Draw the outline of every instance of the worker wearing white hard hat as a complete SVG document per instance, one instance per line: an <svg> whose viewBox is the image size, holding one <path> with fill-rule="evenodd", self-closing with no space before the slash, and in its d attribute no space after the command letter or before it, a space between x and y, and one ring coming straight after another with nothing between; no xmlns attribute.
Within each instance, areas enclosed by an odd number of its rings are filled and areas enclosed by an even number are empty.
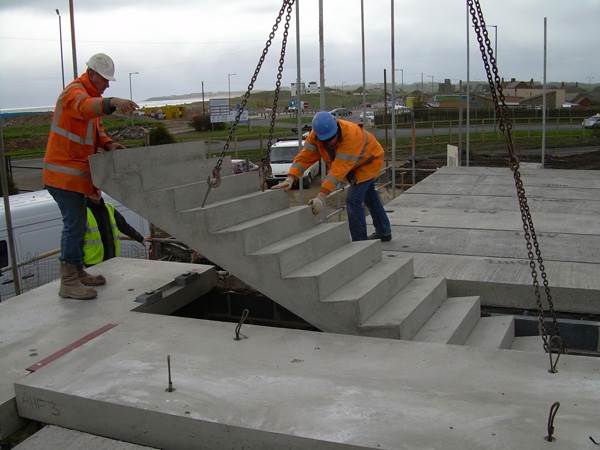
<svg viewBox="0 0 600 450"><path fill-rule="evenodd" d="M57 203L63 218L63 227L61 241L61 282L59 292L60 297L86 300L95 298L98 294L92 286L104 285L106 281L102 275L94 275L86 272L83 266L82 244L84 239L86 220L86 196L97 196L98 190L92 183L88 158L99 149L110 151L125 147L114 141L104 130L101 120L102 116L111 114L117 110L128 114L138 107L132 100L101 96L109 86L109 81L114 81L115 66L111 58L103 53L96 53L88 59L86 72L66 86L57 101L50 130L44 161L43 179L46 187Z"/></svg>

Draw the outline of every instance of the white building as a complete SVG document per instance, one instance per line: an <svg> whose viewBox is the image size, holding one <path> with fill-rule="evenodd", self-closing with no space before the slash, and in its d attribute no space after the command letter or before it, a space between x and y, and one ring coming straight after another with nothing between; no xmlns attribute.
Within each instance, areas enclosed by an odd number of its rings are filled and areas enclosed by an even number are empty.
<svg viewBox="0 0 600 450"><path fill-rule="evenodd" d="M318 84L316 81L312 81L308 83L307 93L310 94L318 94L320 93L320 89Z"/></svg>
<svg viewBox="0 0 600 450"><path fill-rule="evenodd" d="M291 96L293 97L297 97L298 93L297 92L297 83L293 82L291 84ZM300 85L300 91L299 95L301 96L305 94L306 92L306 87L304 82L301 82Z"/></svg>

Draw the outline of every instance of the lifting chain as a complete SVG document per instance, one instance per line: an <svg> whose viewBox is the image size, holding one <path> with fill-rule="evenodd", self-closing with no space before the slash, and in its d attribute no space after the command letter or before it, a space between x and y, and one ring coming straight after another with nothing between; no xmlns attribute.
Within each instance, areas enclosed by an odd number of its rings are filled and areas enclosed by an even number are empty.
<svg viewBox="0 0 600 450"><path fill-rule="evenodd" d="M295 0L290 0L287 7L286 16L286 20L284 28L282 43L277 74L277 78L270 118L269 132L265 156L261 160L260 171L261 189L263 191L268 188L267 179L271 177L272 173L270 162L270 152L273 139L274 129L277 111L284 62L290 24L292 9Z"/></svg>
<svg viewBox="0 0 600 450"><path fill-rule="evenodd" d="M466 0L479 45L492 97L499 122L498 126L504 136L509 156L509 162L514 178L518 198L532 279L538 310L539 325L544 347L550 358L550 373L556 373L558 361L561 353L565 351L563 342L561 338L543 259L539 245L519 168L519 160L515 153L512 137L512 124L508 108L506 104L495 58L485 23L479 0ZM550 336L546 329L544 315L544 307L542 302L538 277L538 269L541 276L545 294L548 304L548 310L552 318L552 328Z"/></svg>
<svg viewBox="0 0 600 450"><path fill-rule="evenodd" d="M207 180L207 188L202 203L202 207L204 207L211 190L219 186L221 181L221 176L220 171L225 156L229 149L231 141L235 133L241 117L242 113L246 106L247 102L269 50L283 16L287 8L286 25L286 33L285 37L287 42L287 31L289 24L292 5L294 4L295 0L284 0L278 14L278 15L266 42L253 75L237 111L234 121L230 127L228 136L218 160ZM271 120L271 135L274 125L274 116ZM285 54L285 48L282 48L282 59ZM279 86L281 77L278 73ZM282 62L280 58L280 67L282 67Z"/></svg>

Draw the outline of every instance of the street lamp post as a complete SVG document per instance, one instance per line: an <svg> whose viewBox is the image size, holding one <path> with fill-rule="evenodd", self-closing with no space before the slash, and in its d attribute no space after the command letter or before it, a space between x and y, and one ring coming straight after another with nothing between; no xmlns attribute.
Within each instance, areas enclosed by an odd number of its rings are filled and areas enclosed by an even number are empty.
<svg viewBox="0 0 600 450"><path fill-rule="evenodd" d="M135 71L137 72L129 72L129 86L130 96L130 100L133 101L132 92L132 75L137 74L139 74L139 72ZM131 117L131 124L133 127L134 122L133 115Z"/></svg>
<svg viewBox="0 0 600 450"><path fill-rule="evenodd" d="M403 69L401 68L396 69L394 70L397 71L401 72L401 90L403 90Z"/></svg>
<svg viewBox="0 0 600 450"><path fill-rule="evenodd" d="M231 77L232 76L236 76L236 74L234 73L229 73L227 74L228 78L228 106L230 110L230 103L231 91L230 87L231 81L230 83Z"/></svg>
<svg viewBox="0 0 600 450"><path fill-rule="evenodd" d="M59 24L59 32L60 48L61 64L62 84L63 90L65 86L64 66L63 57L62 37L62 33L61 16L59 10L60 9L55 9L57 16L58 14Z"/></svg>

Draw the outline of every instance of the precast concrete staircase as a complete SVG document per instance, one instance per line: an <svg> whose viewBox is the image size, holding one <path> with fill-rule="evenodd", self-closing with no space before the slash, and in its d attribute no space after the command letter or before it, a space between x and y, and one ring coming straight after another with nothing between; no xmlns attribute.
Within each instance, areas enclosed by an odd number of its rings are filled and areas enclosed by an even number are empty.
<svg viewBox="0 0 600 450"><path fill-rule="evenodd" d="M207 258L321 330L331 332L501 348L510 347L514 333L512 317L480 318L479 297L447 298L446 280L442 278L414 279L412 260L390 254L383 257L379 240L352 242L345 222L331 223L324 221L324 215L314 216L308 206L289 207L288 194L280 190L260 192L257 172L231 175L230 159L223 160L221 185L210 192L205 207L201 206L207 189L206 178L216 161L202 158L202 149L195 143L122 150L95 155L91 159L94 183L110 195L200 252Z"/></svg>

